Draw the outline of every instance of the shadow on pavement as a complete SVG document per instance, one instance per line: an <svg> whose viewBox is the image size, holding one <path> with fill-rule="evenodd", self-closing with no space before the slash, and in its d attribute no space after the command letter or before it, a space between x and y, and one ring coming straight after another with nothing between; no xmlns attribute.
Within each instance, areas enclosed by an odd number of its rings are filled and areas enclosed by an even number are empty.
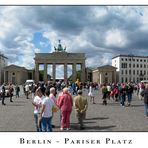
<svg viewBox="0 0 148 148"><path fill-rule="evenodd" d="M89 130L103 130L110 129L116 127L115 125L112 125L108 126L86 126L86 129Z"/></svg>
<svg viewBox="0 0 148 148"><path fill-rule="evenodd" d="M144 108L144 104L142 105L131 105L131 107L139 107L143 106Z"/></svg>
<svg viewBox="0 0 148 148"><path fill-rule="evenodd" d="M87 118L84 120L101 120L110 119L107 117L95 117L91 118Z"/></svg>
<svg viewBox="0 0 148 148"><path fill-rule="evenodd" d="M17 104L14 103L10 104L6 104L6 106L24 106L24 104Z"/></svg>
<svg viewBox="0 0 148 148"><path fill-rule="evenodd" d="M117 127L115 125L105 126L97 126L99 125L93 126L85 126L85 129L84 130L80 130L79 125L80 124L74 124L76 125L72 124L71 127L71 131L80 131L78 132L85 131L83 132L88 131L98 131L110 129ZM84 123L84 125L85 125L85 124Z"/></svg>

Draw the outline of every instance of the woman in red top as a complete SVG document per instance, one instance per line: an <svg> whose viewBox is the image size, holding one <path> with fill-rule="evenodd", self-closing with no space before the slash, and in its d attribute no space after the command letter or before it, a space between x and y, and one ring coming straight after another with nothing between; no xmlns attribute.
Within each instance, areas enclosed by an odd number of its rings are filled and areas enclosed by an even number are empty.
<svg viewBox="0 0 148 148"><path fill-rule="evenodd" d="M69 88L65 88L64 87L63 92L60 96L60 97L57 102L57 104L59 107L61 111L61 117L62 115L61 120L61 128L59 129L63 130L65 127L66 124L66 129L69 130L70 128L70 117L72 110L73 103L72 96L69 94L68 89Z"/></svg>

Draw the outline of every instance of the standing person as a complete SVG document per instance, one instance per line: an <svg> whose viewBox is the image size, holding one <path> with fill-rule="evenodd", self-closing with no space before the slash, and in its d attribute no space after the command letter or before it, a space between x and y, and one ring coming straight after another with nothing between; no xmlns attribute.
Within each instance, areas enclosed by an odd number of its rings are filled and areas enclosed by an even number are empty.
<svg viewBox="0 0 148 148"><path fill-rule="evenodd" d="M38 88L35 93L35 95L34 99L32 103L34 107L34 116L36 128L36 129L39 133L41 130L41 120L40 122L38 115L39 117L41 106L42 106L42 102L44 98L44 97L40 88Z"/></svg>
<svg viewBox="0 0 148 148"><path fill-rule="evenodd" d="M102 96L103 101L103 105L107 105L107 92L108 94L106 85L105 83L102 87L102 92L103 98Z"/></svg>
<svg viewBox="0 0 148 148"><path fill-rule="evenodd" d="M116 85L114 89L115 101L118 101L119 93L118 85L117 87Z"/></svg>
<svg viewBox="0 0 148 148"><path fill-rule="evenodd" d="M144 83L140 83L139 86L139 99L142 100L143 98L144 97L140 94L143 94L144 89L145 91L145 87Z"/></svg>
<svg viewBox="0 0 148 148"><path fill-rule="evenodd" d="M32 100L34 98L35 94L35 93L37 89L38 88L36 84L33 84L33 87L31 91L32 95Z"/></svg>
<svg viewBox="0 0 148 148"><path fill-rule="evenodd" d="M19 98L20 87L17 85L16 84L15 90L16 94L16 98Z"/></svg>
<svg viewBox="0 0 148 148"><path fill-rule="evenodd" d="M126 84L123 83L121 87L120 93L121 97L121 105L124 107L125 106L126 96L127 93Z"/></svg>
<svg viewBox="0 0 148 148"><path fill-rule="evenodd" d="M26 83L25 88L26 99L29 99L28 95L29 97L29 91L30 91L28 83L27 85Z"/></svg>
<svg viewBox="0 0 148 148"><path fill-rule="evenodd" d="M75 83L76 85L76 90L77 92L80 88L81 81L80 83L79 79L77 79Z"/></svg>
<svg viewBox="0 0 148 148"><path fill-rule="evenodd" d="M95 103L94 99L95 101L95 92L93 91L95 91L93 87L93 83L90 83L88 96L90 97L90 101L94 102L93 103L94 105Z"/></svg>
<svg viewBox="0 0 148 148"><path fill-rule="evenodd" d="M13 102L12 98L13 96L13 92L14 90L12 84L10 82L9 86L9 90L10 102Z"/></svg>
<svg viewBox="0 0 148 148"><path fill-rule="evenodd" d="M2 105L7 105L4 103L5 99L5 84L3 84L2 87Z"/></svg>
<svg viewBox="0 0 148 148"><path fill-rule="evenodd" d="M128 101L127 106L131 106L132 97L133 91L134 90L132 84L129 83L127 86L127 97Z"/></svg>
<svg viewBox="0 0 148 148"><path fill-rule="evenodd" d="M46 90L45 93L45 98L42 103L41 114L41 119L42 131L44 132L48 132L46 131L51 132L52 132L52 126L51 122L52 118L52 109L54 106L54 102L53 100L49 98L50 91L48 90Z"/></svg>
<svg viewBox="0 0 148 148"><path fill-rule="evenodd" d="M82 96L82 90L78 90L78 97L77 95L74 99L74 103L76 114L77 119L78 117L78 121L80 125L80 129L84 129L83 120L84 120L86 115L86 111L88 107L87 99Z"/></svg>
<svg viewBox="0 0 148 148"><path fill-rule="evenodd" d="M54 103L56 109L57 108L58 109L57 105L55 104L57 104L56 93L56 89L53 87L51 87L50 90L50 96L49 94L50 99L52 99ZM53 128L56 126L52 125ZM54 114L54 113L53 112L53 114ZM53 115L52 114L52 116L53 116Z"/></svg>
<svg viewBox="0 0 148 148"><path fill-rule="evenodd" d="M76 83L73 82L71 86L72 91L72 95L76 95L77 94L76 89Z"/></svg>
<svg viewBox="0 0 148 148"><path fill-rule="evenodd" d="M107 96L109 100L110 98L111 94L110 96L111 92L111 85L109 83L107 86Z"/></svg>
<svg viewBox="0 0 148 148"><path fill-rule="evenodd" d="M63 90L63 94L62 92L57 102L57 104L61 111L61 128L59 129L64 130L66 124L66 129L69 130L70 130L70 115L72 111L73 102L72 97L68 92L68 88L64 88Z"/></svg>
<svg viewBox="0 0 148 148"><path fill-rule="evenodd" d="M148 118L148 84L146 84L146 88L145 89L142 93L142 94L144 97L145 110L146 114L146 118Z"/></svg>
<svg viewBox="0 0 148 148"><path fill-rule="evenodd" d="M53 87L51 87L50 90L50 95L49 96L54 102L56 105L56 100L57 102L56 97L56 89Z"/></svg>

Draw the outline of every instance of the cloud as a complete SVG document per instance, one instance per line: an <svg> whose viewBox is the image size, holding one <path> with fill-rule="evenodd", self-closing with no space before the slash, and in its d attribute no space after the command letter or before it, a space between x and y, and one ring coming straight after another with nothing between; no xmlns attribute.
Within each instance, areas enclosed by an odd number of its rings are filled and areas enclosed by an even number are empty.
<svg viewBox="0 0 148 148"><path fill-rule="evenodd" d="M127 42L126 36L123 34L125 33L120 30L116 29L112 29L106 32L106 45L109 46L117 47L121 48L126 46Z"/></svg>
<svg viewBox="0 0 148 148"><path fill-rule="evenodd" d="M86 53L86 63L88 67L97 67L106 64L111 64L111 58L119 54L129 54L134 53L141 55L147 55L148 43L147 37L148 35L148 23L147 19L148 11L148 6L0 6L0 12L1 16L0 21L0 28L2 28L0 34L0 51L4 53L9 59L9 63L14 63L23 66L27 68L34 68L34 60L35 52L43 52L43 48L48 46L50 43L49 52L54 52L54 46L57 46L59 38L63 46L63 47L67 46L67 52L82 52ZM38 39L38 43L40 46L37 45L37 40L33 42L34 36L37 32L41 33L42 37L47 39L45 40Z"/></svg>

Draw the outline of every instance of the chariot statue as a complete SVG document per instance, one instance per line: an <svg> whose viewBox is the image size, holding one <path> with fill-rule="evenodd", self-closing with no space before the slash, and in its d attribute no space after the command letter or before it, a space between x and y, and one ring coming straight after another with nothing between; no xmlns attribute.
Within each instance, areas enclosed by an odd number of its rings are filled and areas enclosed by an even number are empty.
<svg viewBox="0 0 148 148"><path fill-rule="evenodd" d="M55 52L65 52L66 50L66 46L64 49L61 44L61 40L59 40L59 43L57 49L55 46L54 48Z"/></svg>

